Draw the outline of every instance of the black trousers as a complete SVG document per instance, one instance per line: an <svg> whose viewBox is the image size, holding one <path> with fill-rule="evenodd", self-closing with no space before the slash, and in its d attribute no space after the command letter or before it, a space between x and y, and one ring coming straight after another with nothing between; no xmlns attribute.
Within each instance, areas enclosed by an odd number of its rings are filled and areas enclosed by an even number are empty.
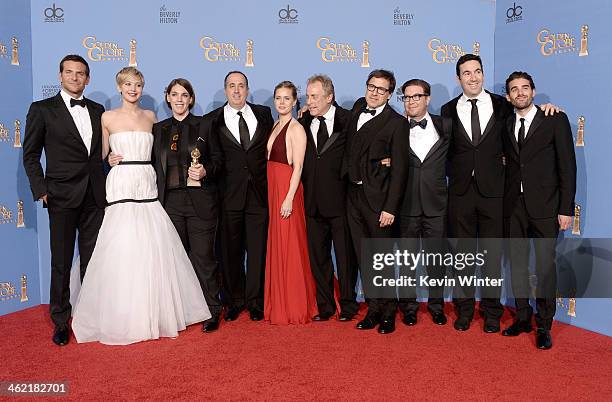
<svg viewBox="0 0 612 402"><path fill-rule="evenodd" d="M54 207L48 209L50 234L51 268L50 297L50 312L51 318L57 328L67 328L69 319L71 315L70 292L69 286L70 282L70 272L74 255L74 248L78 233L78 246L80 258L80 275L82 280L94 249L98 234L104 215L104 210L96 205L92 189L89 182L84 199L79 207L66 209Z"/></svg>
<svg viewBox="0 0 612 402"><path fill-rule="evenodd" d="M340 294L339 304L342 312L353 316L358 310L355 288L357 280L357 263L350 237L346 216L324 217L318 214L314 216L306 216L306 223L311 270L316 284L316 295L319 314L333 314L336 310L336 304L334 298L334 267L332 259L332 240L337 270Z"/></svg>
<svg viewBox="0 0 612 402"><path fill-rule="evenodd" d="M484 197L478 189L474 179L464 195L449 194L449 213L448 230L451 238L466 239L458 241L456 252L473 252L487 250L486 264L480 268L482 275L497 279L501 277L501 265L502 245L499 239L503 238L503 197ZM459 317L473 319L475 307L474 286L458 286L454 290L454 296L453 300ZM503 307L500 302L501 288L488 288L483 290L480 304L486 319L499 320L503 313ZM475 266L454 271L456 275L474 276Z"/></svg>
<svg viewBox="0 0 612 402"><path fill-rule="evenodd" d="M198 216L191 198L187 190L171 190L166 193L164 206L178 233L195 271L207 304L213 316L219 316L222 308L219 297L220 287L218 272L218 264L214 252L214 246L218 222L218 218L204 219ZM204 204L201 208L207 208Z"/></svg>
<svg viewBox="0 0 612 402"><path fill-rule="evenodd" d="M419 250L423 250L428 253L445 253L447 249L446 238L446 216L442 216L428 217L424 215L418 216L406 216L402 215L400 218L400 237L409 239L408 241L415 244L405 244L414 252ZM436 285L437 286L429 286L428 309L432 314L443 312L444 302L443 296L445 287ZM407 295L410 297L403 297L400 293L399 306L400 310L405 314L416 313L420 304L416 301L416 295ZM434 264L426 267L428 276L432 279L443 279L445 275L444 266ZM422 238L422 244L417 239Z"/></svg>
<svg viewBox="0 0 612 402"><path fill-rule="evenodd" d="M227 304L232 307L263 311L263 293L267 242L268 216L268 207L263 207L250 183L248 184L246 205L244 210L223 210L221 224L221 238L222 268L224 284L224 295L227 300ZM245 271L245 252L247 265Z"/></svg>
<svg viewBox="0 0 612 402"><path fill-rule="evenodd" d="M555 260L555 249L559 228L557 217L538 219L530 218L527 212L523 195L521 195L515 204L512 214L507 220L507 235L510 239L510 247L512 286L515 297L515 301L518 320L531 321L532 309L529 303L529 297L524 297L531 293L528 268L530 251L529 238L534 239L535 266L535 272L537 279L535 294L537 313L535 318L537 327L550 330L556 310L556 292L557 280Z"/></svg>
<svg viewBox="0 0 612 402"><path fill-rule="evenodd" d="M388 238L392 237L392 230L391 226L381 228L379 222L380 212L376 212L371 209L367 201L362 185L349 184L347 199L347 218L351 236L356 254L358 259L361 260L362 254L362 247L361 242L363 238ZM397 305L396 299L370 298L366 296L366 301L368 305L368 315L372 315L386 317L395 316Z"/></svg>

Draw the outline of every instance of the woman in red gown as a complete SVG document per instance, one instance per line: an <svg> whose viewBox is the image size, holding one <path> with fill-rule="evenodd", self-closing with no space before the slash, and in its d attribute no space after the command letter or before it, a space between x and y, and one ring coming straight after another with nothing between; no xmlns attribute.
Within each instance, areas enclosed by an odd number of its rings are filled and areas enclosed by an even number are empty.
<svg viewBox="0 0 612 402"><path fill-rule="evenodd" d="M274 104L279 117L269 137L267 146L268 154L267 171L269 211L269 220L265 276L264 303L264 319L273 324L301 324L310 322L313 316L317 314L316 293L314 280L310 269L305 222L303 187L300 181L306 145L306 134L300 123L292 117L292 111L297 102L297 90L294 84L288 81L283 81L274 89Z"/></svg>

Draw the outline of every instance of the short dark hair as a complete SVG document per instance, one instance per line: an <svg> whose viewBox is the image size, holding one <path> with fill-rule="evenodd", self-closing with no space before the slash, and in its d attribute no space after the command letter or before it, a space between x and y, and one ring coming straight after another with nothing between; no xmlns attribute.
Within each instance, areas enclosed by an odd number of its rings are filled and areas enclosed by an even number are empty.
<svg viewBox="0 0 612 402"><path fill-rule="evenodd" d="M248 78L243 72L236 70L228 72L224 79L224 88L225 88L227 84L227 80L230 75L235 73L240 74L245 78L246 86L248 89L249 87Z"/></svg>
<svg viewBox="0 0 612 402"><path fill-rule="evenodd" d="M389 94L393 94L396 84L396 80L392 71L381 69L376 69L369 73L368 77L366 81L366 85L368 84L371 78L381 78L386 79L389 83Z"/></svg>
<svg viewBox="0 0 612 402"><path fill-rule="evenodd" d="M511 81L517 79L522 78L528 80L531 88L532 90L535 89L535 85L533 80L531 76L526 72L520 71L515 71L509 75L505 83L506 93L509 94L510 90L509 85Z"/></svg>
<svg viewBox="0 0 612 402"><path fill-rule="evenodd" d="M168 85L165 90L165 95L169 95L172 89L175 85L179 85L186 89L192 99L192 101L189 106L189 110L191 110L195 103L195 94L192 86L190 82L183 78L174 78ZM167 97L165 97L167 106L171 109L170 102L167 101Z"/></svg>
<svg viewBox="0 0 612 402"><path fill-rule="evenodd" d="M90 73L90 71L89 66L87 62L82 56L74 54L70 54L68 55L67 55L60 61L59 68L60 73L62 73L64 69L64 62L67 61L73 61L81 63L85 65L85 72L87 77L89 77Z"/></svg>
<svg viewBox="0 0 612 402"><path fill-rule="evenodd" d="M298 110L300 109L300 105L299 100L297 96L297 88L291 81L285 80L276 85L274 89L273 96L275 96L277 90L282 88L286 88L291 90L293 98L296 99L296 109Z"/></svg>
<svg viewBox="0 0 612 402"><path fill-rule="evenodd" d="M425 95L429 96L431 93L431 87L429 83L421 79L410 79L403 84L401 88L402 94L403 94L407 86L417 86L421 87Z"/></svg>
<svg viewBox="0 0 612 402"><path fill-rule="evenodd" d="M484 70L482 65L482 61L480 57L480 56L469 53L465 54L459 58L456 64L456 74L459 78L460 74L460 66L465 63L469 61L476 60L480 65L481 70L484 74Z"/></svg>

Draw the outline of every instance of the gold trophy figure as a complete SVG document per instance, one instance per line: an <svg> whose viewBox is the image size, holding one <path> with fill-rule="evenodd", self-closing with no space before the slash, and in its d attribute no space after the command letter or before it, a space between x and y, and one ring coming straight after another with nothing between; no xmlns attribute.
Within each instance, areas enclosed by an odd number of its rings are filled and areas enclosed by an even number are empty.
<svg viewBox="0 0 612 402"><path fill-rule="evenodd" d="M584 133L585 117L581 115L578 119L578 127L577 132L576 147L583 147L585 146L584 141Z"/></svg>
<svg viewBox="0 0 612 402"><path fill-rule="evenodd" d="M365 39L362 44L362 51L363 49L361 67L365 68L370 67L369 58L369 42Z"/></svg>
<svg viewBox="0 0 612 402"><path fill-rule="evenodd" d="M246 43L246 58L245 67L252 67L254 66L253 57L253 44L254 44L253 40L249 39Z"/></svg>
<svg viewBox="0 0 612 402"><path fill-rule="evenodd" d="M572 317L576 317L576 298L569 298L568 309L567 315Z"/></svg>
<svg viewBox="0 0 612 402"><path fill-rule="evenodd" d="M22 200L19 200L17 204L18 209L17 218L17 227L20 228L25 227L24 219L23 202Z"/></svg>
<svg viewBox="0 0 612 402"><path fill-rule="evenodd" d="M11 64L15 66L19 66L18 45L19 45L18 41L16 37L12 37L12 53Z"/></svg>
<svg viewBox="0 0 612 402"><path fill-rule="evenodd" d="M581 43L580 47L579 56L588 56L588 32L589 28L588 25L583 25L581 28Z"/></svg>
<svg viewBox="0 0 612 402"><path fill-rule="evenodd" d="M478 42L474 42L473 47L473 52L471 52L475 55L479 55L480 53L480 43Z"/></svg>
<svg viewBox="0 0 612 402"><path fill-rule="evenodd" d="M193 167L199 164L199 158L201 157L201 153L197 147L195 147L191 152L190 154L192 159L191 163L191 167ZM201 183L199 180L195 180L188 177L187 180L187 186L190 187L201 187Z"/></svg>
<svg viewBox="0 0 612 402"><path fill-rule="evenodd" d="M130 44L129 59L129 66L132 67L137 67L136 54L136 45L137 43L135 39L131 39L129 43Z"/></svg>
<svg viewBox="0 0 612 402"><path fill-rule="evenodd" d="M581 206L577 204L576 203L575 207L573 223L572 232L573 235L581 235L580 226L580 225Z"/></svg>
<svg viewBox="0 0 612 402"><path fill-rule="evenodd" d="M22 275L21 280L21 302L25 302L28 301L27 290L27 277L26 275Z"/></svg>
<svg viewBox="0 0 612 402"><path fill-rule="evenodd" d="M21 140L21 135L20 120L16 119L14 123L15 125L14 143L14 147L16 148L20 148L22 147Z"/></svg>

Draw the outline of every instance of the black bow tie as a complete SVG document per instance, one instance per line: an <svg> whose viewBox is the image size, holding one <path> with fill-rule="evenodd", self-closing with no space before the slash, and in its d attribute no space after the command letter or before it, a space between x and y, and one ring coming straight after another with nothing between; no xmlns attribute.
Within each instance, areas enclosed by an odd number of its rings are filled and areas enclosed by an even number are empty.
<svg viewBox="0 0 612 402"><path fill-rule="evenodd" d="M76 105L83 107L87 106L86 105L86 102L84 98L80 100L75 99L71 98L70 101L70 106L73 107Z"/></svg>
<svg viewBox="0 0 612 402"><path fill-rule="evenodd" d="M427 125L427 119L422 119L421 121L417 122L416 120L412 119L411 118L409 122L410 126L410 129L412 129L416 127L416 126L420 126L423 129L425 129Z"/></svg>
<svg viewBox="0 0 612 402"><path fill-rule="evenodd" d="M376 110L375 109L371 109L365 108L362 110L362 113L367 113L372 115L373 116L377 115L376 114Z"/></svg>

